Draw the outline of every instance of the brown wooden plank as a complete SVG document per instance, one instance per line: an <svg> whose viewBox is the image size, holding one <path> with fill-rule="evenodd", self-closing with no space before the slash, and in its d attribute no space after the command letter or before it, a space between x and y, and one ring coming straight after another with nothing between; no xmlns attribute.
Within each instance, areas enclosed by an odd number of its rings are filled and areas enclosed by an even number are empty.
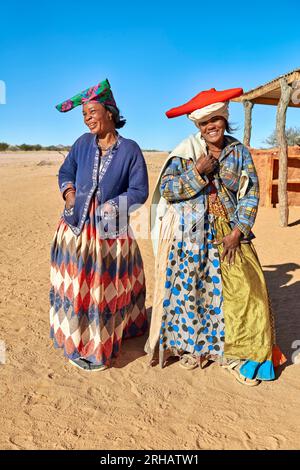
<svg viewBox="0 0 300 470"><path fill-rule="evenodd" d="M269 82L254 89L250 90L239 97L232 100L238 102L242 102L247 100L255 102L254 99L261 97L265 97L266 93L270 93L272 91L280 91L281 95L281 80L285 80L285 82L289 85L296 81L300 80L300 68L289 73L279 77ZM295 105L293 106L297 107L300 105ZM267 104L266 102L261 104Z"/></svg>
<svg viewBox="0 0 300 470"><path fill-rule="evenodd" d="M289 211L288 204L287 185L288 163L288 149L285 129L286 131L286 114L291 95L293 90L288 84L287 79L283 78L280 80L281 92L281 96L277 110L276 123L277 139L279 150L279 161L278 194L279 206L280 226L284 227L288 227L288 219Z"/></svg>
<svg viewBox="0 0 300 470"><path fill-rule="evenodd" d="M267 180L266 178L267 184L267 188L265 202L265 206L267 207L271 207L272 205L272 190L273 170L273 157L274 156L270 155L268 157L267 176Z"/></svg>
<svg viewBox="0 0 300 470"><path fill-rule="evenodd" d="M287 180L287 184L300 184L300 179L298 178L296 179L289 179ZM274 179L272 182L273 185L278 185L279 181L278 179Z"/></svg>

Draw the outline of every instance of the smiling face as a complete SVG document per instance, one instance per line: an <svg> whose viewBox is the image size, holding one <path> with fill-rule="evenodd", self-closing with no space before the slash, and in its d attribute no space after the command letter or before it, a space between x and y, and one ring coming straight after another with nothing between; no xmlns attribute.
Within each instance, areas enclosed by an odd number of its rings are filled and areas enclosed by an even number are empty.
<svg viewBox="0 0 300 470"><path fill-rule="evenodd" d="M208 120L199 124L199 128L202 136L207 143L208 144L212 144L216 146L221 146L223 143L224 134L226 129L226 120L220 116L216 116Z"/></svg>
<svg viewBox="0 0 300 470"><path fill-rule="evenodd" d="M100 136L105 136L109 132L115 131L115 127L111 111L106 110L104 106L100 103L93 101L83 104L83 111L84 123L89 127L91 134L96 134Z"/></svg>

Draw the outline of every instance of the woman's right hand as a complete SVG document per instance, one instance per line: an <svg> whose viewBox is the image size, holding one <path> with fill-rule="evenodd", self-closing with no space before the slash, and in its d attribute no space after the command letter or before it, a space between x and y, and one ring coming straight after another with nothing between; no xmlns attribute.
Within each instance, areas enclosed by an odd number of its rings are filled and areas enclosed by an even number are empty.
<svg viewBox="0 0 300 470"><path fill-rule="evenodd" d="M72 207L74 207L75 203L75 192L71 192L66 195L66 204L65 206L67 210L71 208Z"/></svg>
<svg viewBox="0 0 300 470"><path fill-rule="evenodd" d="M218 164L218 160L213 156L210 154L198 158L195 165L197 170L200 174L204 174L207 175L213 172L216 168Z"/></svg>

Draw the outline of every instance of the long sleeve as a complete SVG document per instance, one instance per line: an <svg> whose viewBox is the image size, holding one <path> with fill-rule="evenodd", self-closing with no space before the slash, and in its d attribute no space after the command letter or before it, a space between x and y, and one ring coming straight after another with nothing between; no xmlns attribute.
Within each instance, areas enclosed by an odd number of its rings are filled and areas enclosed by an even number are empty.
<svg viewBox="0 0 300 470"><path fill-rule="evenodd" d="M75 187L77 165L75 157L76 151L75 143L72 147L70 151L64 161L59 170L59 176L58 178L60 191L63 193L68 187Z"/></svg>
<svg viewBox="0 0 300 470"><path fill-rule="evenodd" d="M136 209L136 206L144 204L148 197L149 191L147 167L143 155L139 147L137 145L132 156L129 169L128 186L127 190L116 197L107 201L106 202L112 205L117 213L124 208L127 207L127 213L130 213Z"/></svg>
<svg viewBox="0 0 300 470"><path fill-rule="evenodd" d="M160 189L161 196L169 202L174 202L183 200L187 200L193 197L203 190L208 183L209 182L206 176L202 177L197 170L194 163L190 160L186 160L178 157L174 157L170 161L162 177Z"/></svg>
<svg viewBox="0 0 300 470"><path fill-rule="evenodd" d="M258 208L259 200L259 184L257 175L250 151L245 147L243 149L243 162L242 169L245 170L248 175L249 179L248 187L244 196L237 201L236 215L237 221L236 225L239 229L244 235L244 236L248 236L254 224L256 217Z"/></svg>

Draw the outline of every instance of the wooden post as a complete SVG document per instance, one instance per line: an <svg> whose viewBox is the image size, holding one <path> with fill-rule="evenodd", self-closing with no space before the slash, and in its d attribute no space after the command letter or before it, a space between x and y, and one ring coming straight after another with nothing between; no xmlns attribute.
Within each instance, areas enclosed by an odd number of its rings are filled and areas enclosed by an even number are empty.
<svg viewBox="0 0 300 470"><path fill-rule="evenodd" d="M250 101L247 100L243 102L244 108L245 117L244 132L244 142L243 140L244 145L249 146L250 146L251 133L252 125L252 110L254 103Z"/></svg>
<svg viewBox="0 0 300 470"><path fill-rule="evenodd" d="M280 78L281 96L278 104L276 121L277 139L279 150L279 170L278 193L279 206L280 226L285 227L288 225L288 217L289 213L287 187L288 165L288 152L287 141L285 133L286 121L286 113L290 100L292 89L288 84L285 78Z"/></svg>

